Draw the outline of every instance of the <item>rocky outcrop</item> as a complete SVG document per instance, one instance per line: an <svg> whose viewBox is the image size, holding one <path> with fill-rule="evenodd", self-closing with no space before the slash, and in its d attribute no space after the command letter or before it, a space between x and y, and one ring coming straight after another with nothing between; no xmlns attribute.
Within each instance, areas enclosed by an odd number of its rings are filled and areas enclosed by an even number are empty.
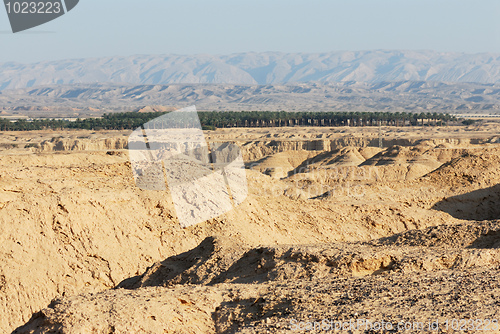
<svg viewBox="0 0 500 334"><path fill-rule="evenodd" d="M372 322L382 318L396 328L397 324L424 322L426 327L430 317L435 321L446 321L446 317L455 316L459 319L468 319L472 313L485 319L496 319L500 313L494 306L500 294L500 283L497 277L500 255L498 240L493 242L500 228L499 220L451 225L442 225L420 230L410 231L365 243L318 244L309 246L249 247L238 245L231 238L209 237L192 250L157 263L149 268L141 275L123 281L117 288L95 294L84 294L54 300L50 305L34 315L27 324L17 329L14 333L104 333L157 332L176 333L288 333L298 319L304 322L316 322L325 327L321 319L328 319L326 323L352 318L355 323L366 316ZM416 289L415 286L425 286L427 290Z"/></svg>
<svg viewBox="0 0 500 334"><path fill-rule="evenodd" d="M69 151L89 151L112 150L126 149L128 144L127 138L116 138L94 139L76 139L55 137L50 140L43 141L36 147L39 152Z"/></svg>

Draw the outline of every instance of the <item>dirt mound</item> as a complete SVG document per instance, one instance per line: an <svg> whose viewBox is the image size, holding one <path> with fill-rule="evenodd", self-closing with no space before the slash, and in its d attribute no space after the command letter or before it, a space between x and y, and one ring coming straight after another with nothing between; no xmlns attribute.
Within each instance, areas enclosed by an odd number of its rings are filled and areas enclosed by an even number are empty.
<svg viewBox="0 0 500 334"><path fill-rule="evenodd" d="M357 166L364 162L365 159L358 148L352 148L348 147L319 155L310 160L304 163L308 165L308 170L312 170L320 168L337 167L344 167Z"/></svg>
<svg viewBox="0 0 500 334"><path fill-rule="evenodd" d="M17 329L13 333L63 333L67 334L98 333L215 333L215 325L212 318L214 310L222 303L221 292L205 287L197 287L192 289L174 289L148 288L137 291L123 290L111 290L97 294L85 294L62 300L55 300L46 308L39 312L35 313L28 324Z"/></svg>
<svg viewBox="0 0 500 334"><path fill-rule="evenodd" d="M453 187L461 187L474 185L479 188L483 188L494 185L500 182L500 150L496 149L488 149L478 153L474 152L465 152L459 157L453 159L434 171L425 176L430 182Z"/></svg>
<svg viewBox="0 0 500 334"><path fill-rule="evenodd" d="M500 221L490 221L451 225L442 225L430 227L422 230L413 230L397 234L391 237L379 239L369 243L373 245L428 247L469 248L481 247L482 248L497 248L500 244L500 239L495 241L494 238L500 235Z"/></svg>
<svg viewBox="0 0 500 334"><path fill-rule="evenodd" d="M168 286L180 284L197 284L211 282L217 274L228 269L245 252L246 248L232 238L222 237L207 237L199 246L194 249L176 256L172 257L149 268L143 275L128 279L119 284L118 287L130 289L147 286Z"/></svg>
<svg viewBox="0 0 500 334"><path fill-rule="evenodd" d="M374 156L366 161L363 165L371 166L371 165L375 166L390 165L407 164L412 161L420 161L431 160L431 157L425 155L425 152L430 148L427 146L418 146L410 147L396 146L392 146Z"/></svg>
<svg viewBox="0 0 500 334"><path fill-rule="evenodd" d="M377 147L361 147L363 148L359 148L359 152L366 161L382 151L384 149Z"/></svg>
<svg viewBox="0 0 500 334"><path fill-rule="evenodd" d="M477 326L493 330L491 319L497 319L500 314L497 305L500 292L499 271L494 269L475 269L468 272L444 271L407 275L400 273L389 275L374 275L362 277L346 277L333 280L328 278L312 281L292 280L280 283L247 284L230 286L225 284L214 287L143 288L135 291L115 290L95 295L84 295L56 301L48 308L35 315L30 323L18 329L15 333L52 333L56 332L68 334L113 332L118 333L142 332L157 333L286 333L299 328L337 328L361 321L361 326L354 333L374 332L382 321L391 324L391 328L414 333L425 331L431 323L437 323L445 331L447 322L449 332L452 326L452 319L484 319ZM455 322L453 328L459 328L462 324Z"/></svg>
<svg viewBox="0 0 500 334"><path fill-rule="evenodd" d="M369 159L362 164L362 166L380 166L381 178L389 180L409 180L417 178L437 168L442 164L432 152L433 147L429 142L425 142L413 147L409 147L393 146Z"/></svg>
<svg viewBox="0 0 500 334"><path fill-rule="evenodd" d="M500 219L500 207L498 204L500 201L500 186L498 184L492 187L483 188L459 195L447 197L437 203L432 207L434 209L446 212L453 217L465 220L481 220ZM477 188L478 184L472 183L473 188Z"/></svg>
<svg viewBox="0 0 500 334"><path fill-rule="evenodd" d="M296 151L294 152L283 152L270 156L268 156L256 162L251 163L250 167L255 170L262 172L264 174L269 175L276 178L282 178L287 177L289 173L299 166L304 161L310 158L316 154L308 151Z"/></svg>
<svg viewBox="0 0 500 334"><path fill-rule="evenodd" d="M54 302L50 307L35 315L31 322L19 329L14 333L61 333L68 334L113 332L118 333L142 332L155 333L288 333L292 330L320 328L348 328L351 323L361 323L353 333L379 332L382 320L390 329L415 333L429 330L429 324L438 323L443 332L465 325L459 321L452 323L452 319L483 319L477 325L491 330L495 328L491 320L500 316L497 304L500 291L500 270L479 268L467 272L453 271L443 271L406 275L401 273L332 279L328 278L310 281L304 280L292 280L276 283L234 285L222 284L216 287L179 286L174 288L145 288L134 291L124 290L114 290L94 295L83 295Z"/></svg>
<svg viewBox="0 0 500 334"><path fill-rule="evenodd" d="M443 162L439 160L445 159L449 155L443 154L443 148L436 149L431 141L424 141L413 147L393 146L387 149L373 148L361 148L349 147L337 150L324 152L317 155L305 161L293 171L289 173L294 180L303 176L294 177L295 174L304 173L311 173L305 177L309 179L313 182L326 182L327 177L331 181L335 177L331 170L337 170L343 175L347 167L357 167L358 172L364 167L370 176L369 178L363 177L365 181L374 181L381 180L388 181L411 180L416 179L440 167ZM449 152L450 157L457 154L457 150L453 149Z"/></svg>
<svg viewBox="0 0 500 334"><path fill-rule="evenodd" d="M240 247L228 238L209 237L193 250L170 258L149 268L143 275L124 281L115 289L96 294L87 294L55 300L46 308L35 314L25 326L18 328L17 333L49 333L57 330L62 333L109 332L125 333L132 331L185 333L261 333L290 331L298 322L345 321L361 319L397 323L423 323L473 317L496 319L500 313L495 305L500 294L499 270L500 248L484 249L470 248L482 238L491 238L500 229L500 220L476 224L470 223L457 226L441 226L420 231L411 231L369 243L354 243L248 248ZM359 332L370 332L369 328Z"/></svg>
<svg viewBox="0 0 500 334"><path fill-rule="evenodd" d="M150 286L169 286L181 284L255 283L296 279L306 279L343 276L361 276L389 271L426 271L440 269L451 269L494 265L500 263L500 241L495 240L500 234L500 221L437 226L421 230L414 230L366 243L350 243L303 246L288 246L251 248L238 246L232 241L226 238L208 238L193 250L168 259L151 267L142 275L122 282L118 287L133 289ZM490 248L491 252L479 252L478 248L485 249Z"/></svg>

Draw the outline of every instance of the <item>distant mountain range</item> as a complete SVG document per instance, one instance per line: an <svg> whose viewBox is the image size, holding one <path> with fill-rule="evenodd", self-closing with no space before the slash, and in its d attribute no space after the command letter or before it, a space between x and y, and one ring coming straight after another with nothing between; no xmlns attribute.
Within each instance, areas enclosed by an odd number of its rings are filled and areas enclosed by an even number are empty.
<svg viewBox="0 0 500 334"><path fill-rule="evenodd" d="M196 105L199 110L275 110L298 111L386 111L472 113L500 114L500 84L419 82L412 81L400 82L358 83L349 82L337 83L303 83L280 85L197 84L141 85L90 84L57 85L0 91L0 110L10 114L30 115L34 117L52 115L71 115L75 116L96 115L109 111L133 111L145 106L163 106L174 108Z"/></svg>
<svg viewBox="0 0 500 334"><path fill-rule="evenodd" d="M430 51L379 51L339 52L312 54L299 53L293 54L271 52L263 53L244 53L220 56L210 55L183 56L179 55L142 55L126 57L116 57L66 60L41 62L33 64L23 64L12 62L0 64L0 90L32 87L46 85L106 83L144 85L187 84L209 83L214 84L261 85L313 82L364 82L368 83L414 81L493 83L500 83L500 54L484 53L480 54L445 53Z"/></svg>

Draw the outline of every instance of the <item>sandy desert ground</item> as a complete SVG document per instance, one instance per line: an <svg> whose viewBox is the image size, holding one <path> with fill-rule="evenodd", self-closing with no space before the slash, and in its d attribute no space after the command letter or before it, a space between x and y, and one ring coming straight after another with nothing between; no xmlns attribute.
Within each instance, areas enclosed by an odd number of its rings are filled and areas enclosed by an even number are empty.
<svg viewBox="0 0 500 334"><path fill-rule="evenodd" d="M433 332L500 332L500 123L485 122L467 127L406 127L381 129L383 147L379 147L379 128L336 128L224 129L205 133L211 141L232 141L241 147L247 168L249 197L234 210L203 223L184 229L180 227L169 193L136 188L126 147L129 132L64 131L60 132L0 133L0 333L39 333L320 333L341 327L350 333L396 332Z"/></svg>

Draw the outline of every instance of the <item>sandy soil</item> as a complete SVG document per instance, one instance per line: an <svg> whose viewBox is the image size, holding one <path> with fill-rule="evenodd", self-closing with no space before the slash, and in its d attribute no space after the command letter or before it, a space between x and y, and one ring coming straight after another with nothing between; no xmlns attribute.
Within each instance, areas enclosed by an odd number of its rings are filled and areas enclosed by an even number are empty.
<svg viewBox="0 0 500 334"><path fill-rule="evenodd" d="M207 222L183 229L179 226L169 193L136 188L126 148L128 132L71 132L1 133L0 138L0 259L0 332L35 333L256 333L315 332L350 321L361 325L347 328L353 333L383 332L372 325L410 326L406 332L423 332L438 322L440 332L455 332L461 326L472 332L499 332L500 212L500 157L499 124L492 122L469 127L382 128L384 148L379 147L379 128L343 128L225 129L207 133L211 141L231 141L240 145L247 165L249 197L236 209ZM460 323L460 318L475 322Z"/></svg>

